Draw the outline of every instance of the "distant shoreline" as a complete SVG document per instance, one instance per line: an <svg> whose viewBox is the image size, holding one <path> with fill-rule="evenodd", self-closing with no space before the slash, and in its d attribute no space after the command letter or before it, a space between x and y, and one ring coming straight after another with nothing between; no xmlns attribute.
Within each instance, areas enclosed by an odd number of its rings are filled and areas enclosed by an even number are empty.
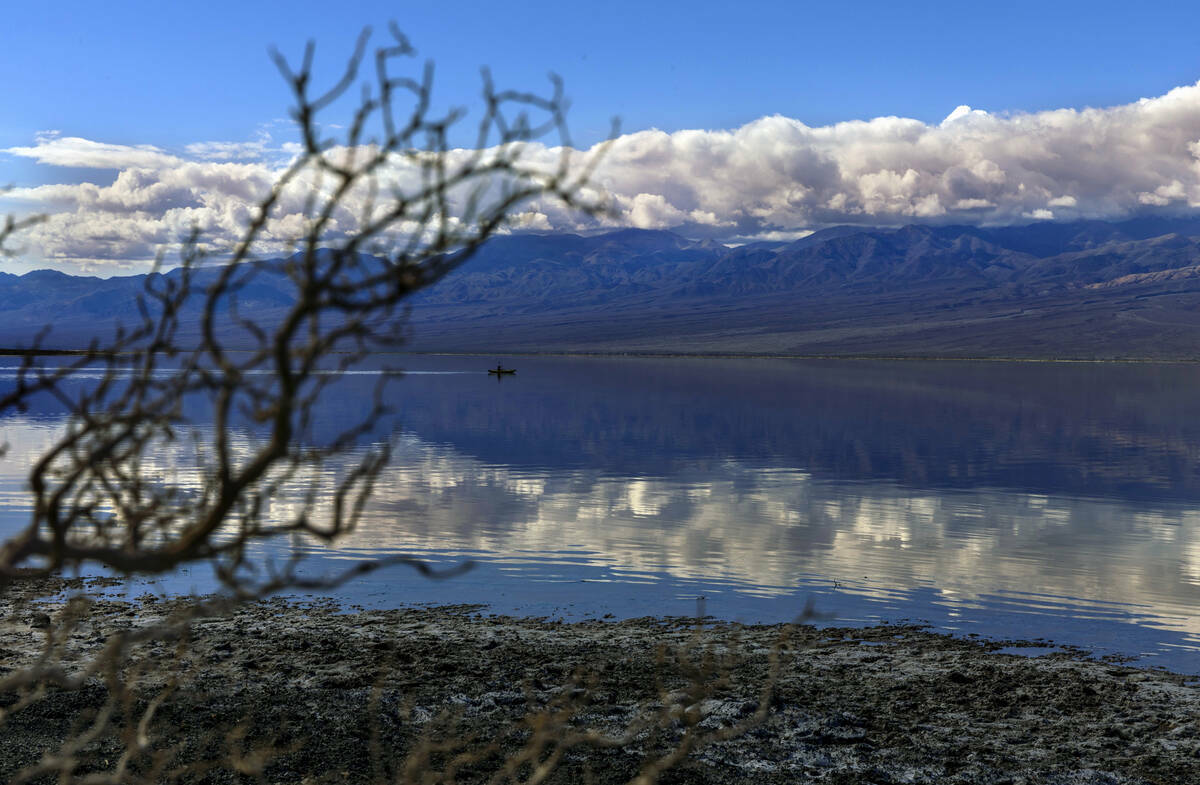
<svg viewBox="0 0 1200 785"><path fill-rule="evenodd" d="M1200 364L1200 358L1148 358L1144 357L1086 358L1059 357L1051 358L1011 356L975 356L963 357L936 355L885 355L815 354L650 352L618 351L595 352L581 351L458 351L415 350L380 354L400 356L492 357L556 357L614 359L715 359L877 361L1047 363L1096 364Z"/></svg>
<svg viewBox="0 0 1200 785"><path fill-rule="evenodd" d="M888 355L741 353L645 351L544 351L521 350L515 351L493 350L460 351L442 350L412 350L410 351L378 352L371 356L519 357L546 357L616 359L799 360L913 362L971 362L1071 364L1168 364L1191 365L1200 364L1200 357L1184 358L1117 357L1103 358L1012 356ZM93 350L85 349L25 349L0 347L0 356L87 356ZM240 349L227 349L233 353L251 351ZM138 352L121 352L126 355L134 355Z"/></svg>

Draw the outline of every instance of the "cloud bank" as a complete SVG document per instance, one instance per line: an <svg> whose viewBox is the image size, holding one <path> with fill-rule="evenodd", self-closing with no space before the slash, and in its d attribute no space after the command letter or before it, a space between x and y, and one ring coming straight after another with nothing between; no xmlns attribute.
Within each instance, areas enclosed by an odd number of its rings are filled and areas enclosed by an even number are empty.
<svg viewBox="0 0 1200 785"><path fill-rule="evenodd" d="M1182 211L1200 207L1200 83L1122 106L1000 115L958 106L939 125L892 116L814 128L782 116L763 117L735 130L641 131L620 136L608 150L596 178L613 199L614 216L598 222L547 203L530 203L514 220L514 229L557 231L593 229L601 225L672 228L729 241L797 236L808 230L841 223L892 225L918 222L1000 224L1085 218L1117 219L1153 210ZM15 189L2 197L6 210L49 213L49 220L31 230L23 241L29 255L98 266L153 258L195 227L218 248L233 243L248 220L253 203L267 193L296 147L274 146L266 134L251 142L202 142L173 153L149 145L125 146L48 133L29 146L8 148L2 152L52 166L97 169L96 181ZM300 224L304 189L315 185L303 179L283 203L266 239L283 245ZM526 159L552 168L559 152L545 146L529 145ZM409 182L414 174L400 160L383 176L395 183ZM355 203L338 215L335 232L355 230Z"/></svg>

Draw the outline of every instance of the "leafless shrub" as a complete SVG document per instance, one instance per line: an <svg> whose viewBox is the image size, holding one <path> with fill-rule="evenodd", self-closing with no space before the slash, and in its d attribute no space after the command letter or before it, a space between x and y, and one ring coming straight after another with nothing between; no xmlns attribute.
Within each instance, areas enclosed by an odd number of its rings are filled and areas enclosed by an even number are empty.
<svg viewBox="0 0 1200 785"><path fill-rule="evenodd" d="M358 564L345 573L309 580L298 575L296 560L270 566L252 558L252 544L293 534L330 542L354 528L389 456L387 445L369 450L335 481L325 508L318 502L320 467L332 456L345 454L387 412L382 381L371 409L330 439L314 436L316 411L340 373L403 341L407 298L463 264L529 200L550 200L595 215L607 206L590 181L598 156L581 156L572 149L561 82L553 77L550 96L498 89L484 71L482 110L472 147L453 148L464 111L434 112L432 66L415 77L397 74L397 64L414 53L406 38L393 27L389 41L368 55L369 34L364 32L339 79L323 91L313 86L313 45L296 65L272 55L293 95L302 150L256 207L243 235L218 266L196 232L186 240L176 270L147 278L136 321L65 359L39 354L44 334L24 356L14 385L0 397L0 412L25 409L35 396L50 396L69 411L61 438L29 468L32 515L22 530L0 546L0 599L34 580L99 567L124 575L164 574L188 563L211 564L227 591L223 597L190 605L161 621L110 633L99 656L70 663L71 641L95 632L88 598L74 598L36 628L44 637L37 657L0 677L0 725L54 693L102 686L102 699L75 717L64 741L21 770L14 781L109 783L193 781L219 769L255 778L286 745L250 740L250 728L236 722L211 740L220 755L187 757L164 730L159 715L183 689L192 621L287 588L329 586L397 560L438 578L426 564L406 557ZM769 701L735 726L702 729L701 703L720 686L727 667L699 644L672 655L688 679L683 690L664 690L620 732L605 732L579 724L590 683L582 672L554 700L529 712L512 730L515 748L502 738L476 743L463 735L421 739L398 766L384 765L385 750L377 738L373 745L381 782L456 782L461 771L504 752L487 781L542 783L573 749L622 746L654 733L665 739L634 781L647 784L701 746L741 732L764 717ZM268 319L240 307L240 294L264 275L290 281L292 301ZM374 73L340 141L324 135L323 114L355 85L369 60ZM271 260L283 230L274 224L282 200L304 196L304 225L286 240L287 258ZM526 145L546 137L557 149L557 163L548 169L527 161ZM306 486L299 505L283 517L270 509L272 497ZM0 247L33 221L9 219L0 228ZM173 656L151 662L143 657L148 645L172 646ZM157 455L184 455L182 468L165 474ZM21 628L25 605L10 603L9 629ZM98 377L81 386L71 383L83 371ZM189 414L197 400L204 415Z"/></svg>
<svg viewBox="0 0 1200 785"><path fill-rule="evenodd" d="M367 89L340 144L321 134L321 113L351 88L366 57L365 32L340 79L326 91L313 91L313 45L308 46L298 70L277 52L274 59L292 90L303 149L260 204L228 261L210 274L197 233L188 239L175 274L147 277L139 323L91 346L72 362L49 365L28 354L14 388L0 400L0 411L22 406L35 393L57 396L71 413L64 437L38 460L29 474L34 512L27 528L0 548L0 581L29 566L50 573L82 564L100 565L124 573L161 573L191 560L214 563L228 586L258 593L287 584L290 574L253 579L243 570L247 543L297 531L326 541L352 529L387 457L387 448L368 452L338 482L330 515L317 518L312 492L286 521L263 515L268 500L287 484L309 476L324 459L349 448L385 411L381 393L370 412L332 438L317 442L311 434L315 407L339 372L357 366L374 351L402 343L405 299L467 261L519 206L534 198L553 199L581 211L601 212L605 203L586 187L596 158L576 162L566 124L566 103L558 79L549 97L495 88L485 71L482 115L473 149L456 152L449 141L463 110L433 115L433 67L416 79L392 73L398 60L413 53L406 39L394 28L392 42L374 51L375 87ZM304 194L306 222L288 259L272 263L257 255L280 199ZM285 276L294 302L267 322L239 310L239 291L265 275ZM193 440L196 484L165 482L150 470L150 458L189 436ZM525 145L548 134L557 138L558 164L548 171L524 161ZM82 368L103 370L100 380L70 398L62 384ZM213 427L194 429L183 404L203 399ZM347 234L341 227L350 208L357 212L357 230ZM254 433L253 443L233 442L238 428Z"/></svg>

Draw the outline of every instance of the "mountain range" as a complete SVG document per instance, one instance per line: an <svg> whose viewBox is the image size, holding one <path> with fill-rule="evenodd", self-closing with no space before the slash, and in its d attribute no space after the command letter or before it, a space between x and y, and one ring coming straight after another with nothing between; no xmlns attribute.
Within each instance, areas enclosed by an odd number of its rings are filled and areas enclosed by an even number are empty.
<svg viewBox="0 0 1200 785"><path fill-rule="evenodd" d="M501 352L597 352L867 356L1194 359L1200 356L1200 217L1036 224L993 228L915 225L898 228L833 227L791 242L759 242L731 248L710 240L696 241L665 231L627 229L591 236L519 234L494 237L466 266L412 298L411 349L424 351ZM22 276L0 274L0 345L26 346L40 326L54 323L47 345L68 349L84 344L102 325L136 320L135 298L145 276L99 279L39 270ZM260 276L241 296L242 307L266 318L290 302L289 282L280 276Z"/></svg>

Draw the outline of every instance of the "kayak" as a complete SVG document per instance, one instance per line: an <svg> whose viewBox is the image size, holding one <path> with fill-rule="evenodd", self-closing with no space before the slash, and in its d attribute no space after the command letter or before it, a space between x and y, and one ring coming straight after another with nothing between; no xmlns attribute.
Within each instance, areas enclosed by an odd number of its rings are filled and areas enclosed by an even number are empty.
<svg viewBox="0 0 1200 785"><path fill-rule="evenodd" d="M489 369L487 372L490 374L502 375L515 374L516 370L514 369Z"/></svg>

